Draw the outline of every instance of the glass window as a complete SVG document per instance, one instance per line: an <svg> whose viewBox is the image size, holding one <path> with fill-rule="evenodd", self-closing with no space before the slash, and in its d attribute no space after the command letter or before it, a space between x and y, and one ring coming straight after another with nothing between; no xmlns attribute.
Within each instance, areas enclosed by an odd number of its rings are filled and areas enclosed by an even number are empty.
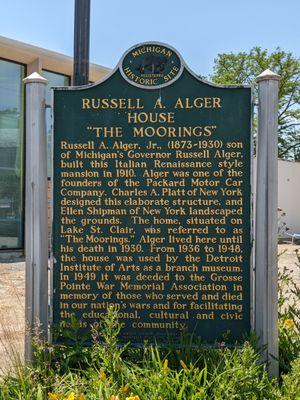
<svg viewBox="0 0 300 400"><path fill-rule="evenodd" d="M41 75L48 80L48 84L46 88L46 105L48 106L46 109L46 122L47 144L47 168L48 178L50 178L52 173L52 142L51 138L52 134L52 111L50 107L52 104L52 92L50 88L60 86L70 86L70 77L65 75L43 70Z"/></svg>
<svg viewBox="0 0 300 400"><path fill-rule="evenodd" d="M24 139L24 87L23 80L25 73L25 66L4 60L0 60L0 249L17 249L23 247L23 222L24 218L23 207L23 191Z"/></svg>

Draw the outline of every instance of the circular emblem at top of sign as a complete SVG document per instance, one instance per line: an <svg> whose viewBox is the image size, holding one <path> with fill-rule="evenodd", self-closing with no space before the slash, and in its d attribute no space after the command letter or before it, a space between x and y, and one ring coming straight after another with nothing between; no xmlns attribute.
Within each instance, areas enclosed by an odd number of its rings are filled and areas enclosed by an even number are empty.
<svg viewBox="0 0 300 400"><path fill-rule="evenodd" d="M145 42L130 48L123 56L120 63L120 70L123 77L130 83L137 87L151 89L157 89L169 85L179 78L183 69L183 63L180 55L170 46L157 42Z"/></svg>

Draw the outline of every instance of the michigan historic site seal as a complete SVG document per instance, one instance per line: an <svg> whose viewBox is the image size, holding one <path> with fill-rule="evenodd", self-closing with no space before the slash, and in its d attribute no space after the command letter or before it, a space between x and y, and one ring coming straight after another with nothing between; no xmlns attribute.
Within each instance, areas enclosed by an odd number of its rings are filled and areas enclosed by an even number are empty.
<svg viewBox="0 0 300 400"><path fill-rule="evenodd" d="M133 47L126 52L121 61L120 69L123 76L128 82L136 86L144 88L154 89L168 85L178 79L181 74L183 68L183 64L179 54L172 48L163 44L155 42L146 42Z"/></svg>

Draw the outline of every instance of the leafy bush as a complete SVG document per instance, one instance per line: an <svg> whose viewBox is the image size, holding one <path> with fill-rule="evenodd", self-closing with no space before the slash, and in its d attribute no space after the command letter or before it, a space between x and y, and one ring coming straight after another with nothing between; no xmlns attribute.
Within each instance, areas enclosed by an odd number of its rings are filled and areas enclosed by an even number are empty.
<svg viewBox="0 0 300 400"><path fill-rule="evenodd" d="M90 348L84 347L81 360L79 356L80 350L79 339L76 333L77 326L74 320L67 332L68 341L75 342L75 346L47 345L36 334L34 340L36 364L30 367L20 367L16 375L6 376L0 383L0 400L47 400L81 400L85 399L94 400L167 400L252 399L280 399L280 393L277 383L267 378L265 367L258 364L258 356L250 343L245 343L242 348L228 349L221 344L216 348L193 347L191 339L182 349L165 349L154 346L146 346L140 349L136 349L129 346L119 347L117 343L117 337L121 327L115 310L110 308L100 330L93 333L94 343Z"/></svg>
<svg viewBox="0 0 300 400"><path fill-rule="evenodd" d="M265 365L259 363L259 355L255 349L255 338L250 337L251 343L245 342L243 346L228 350L223 342L214 348L207 348L194 341L192 337L184 336L180 349L145 345L142 349L128 346L119 346L117 340L122 327L118 319L117 311L112 308L108 309L107 317L103 320L100 329L92 332L93 344L89 347L84 346L87 338L79 333L79 322L72 318L68 327L58 328L54 333L59 344L53 345L46 343L40 338L38 325L34 335L34 345L35 365L19 366L15 372L0 379L0 400L227 400L277 399L286 400L300 400L300 287L292 280L292 272L285 269L279 274L279 336L281 377L280 382L268 378ZM300 258L297 253L298 261L296 268L300 268Z"/></svg>
<svg viewBox="0 0 300 400"><path fill-rule="evenodd" d="M300 399L300 356L291 363L291 370L289 374L283 375L282 394L282 399L285 400L296 400Z"/></svg>
<svg viewBox="0 0 300 400"><path fill-rule="evenodd" d="M294 272L284 268L283 272L279 272L279 354L280 368L283 373L287 373L291 368L291 362L300 356L300 285L292 279ZM294 267L300 272L300 254L296 250L297 262Z"/></svg>

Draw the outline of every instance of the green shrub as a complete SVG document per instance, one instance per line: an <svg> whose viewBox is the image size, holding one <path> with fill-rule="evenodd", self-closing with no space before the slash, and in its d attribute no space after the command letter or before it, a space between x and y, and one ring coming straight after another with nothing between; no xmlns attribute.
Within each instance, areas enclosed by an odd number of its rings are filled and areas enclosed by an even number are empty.
<svg viewBox="0 0 300 400"><path fill-rule="evenodd" d="M224 342L213 348L204 347L191 336L186 335L182 337L180 348L151 346L146 344L143 348L118 345L118 336L122 327L118 320L117 311L109 307L107 316L102 322L100 329L92 331L93 343L91 347L85 347L88 338L79 334L79 322L72 318L68 327L56 329L54 333L59 344L51 345L41 340L38 325L33 340L35 360L34 365L20 366L14 373L1 378L0 383L0 400L180 400L247 400L262 399L300 400L300 325L299 321L300 289L292 280L292 275L286 268L279 276L279 335L281 379L279 383L268 378L265 365L259 363L259 356L255 349L255 338L251 337L251 343L245 342L243 346L232 349L226 348Z"/></svg>
<svg viewBox="0 0 300 400"><path fill-rule="evenodd" d="M109 308L107 317L103 322L101 329L93 334L94 344L90 348L84 347L82 359L80 359L80 346L76 331L78 327L74 320L66 334L70 344L66 346L59 345L51 346L44 343L36 334L34 340L36 363L32 366L20 368L15 375L6 376L0 383L0 400L29 400L64 399L73 400L81 399L97 400L124 399L137 400L165 400L256 399L281 399L277 382L268 380L264 365L258 364L258 356L251 344L245 343L242 348L228 349L221 344L218 348L205 348L200 345L194 346L191 338L186 338L184 346L180 349L149 346L139 349L127 346L121 347L117 345L117 337L121 328L115 310ZM75 344L72 352L72 340Z"/></svg>
<svg viewBox="0 0 300 400"><path fill-rule="evenodd" d="M284 268L283 272L279 272L279 355L280 369L282 373L287 373L291 368L291 364L296 358L300 356L300 285L292 279L294 272ZM296 263L294 268L300 272L300 256L297 250L296 254L298 262Z"/></svg>
<svg viewBox="0 0 300 400"><path fill-rule="evenodd" d="M282 387L282 400L299 400L300 398L300 357L296 358L291 364L291 369L289 374L283 375L282 380L283 380Z"/></svg>

